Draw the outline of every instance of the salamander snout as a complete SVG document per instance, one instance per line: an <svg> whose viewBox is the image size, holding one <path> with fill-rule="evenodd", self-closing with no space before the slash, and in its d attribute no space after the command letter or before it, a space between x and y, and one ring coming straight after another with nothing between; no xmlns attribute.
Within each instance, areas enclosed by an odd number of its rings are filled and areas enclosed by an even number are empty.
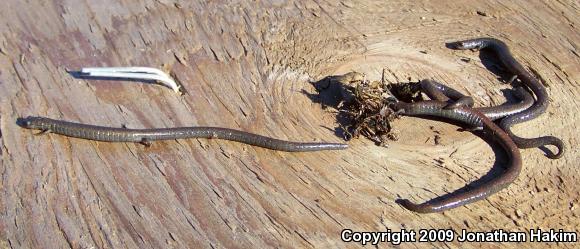
<svg viewBox="0 0 580 249"><path fill-rule="evenodd" d="M40 118L36 117L28 116L30 117L22 118L17 118L16 124L23 128L31 129L35 129L39 127L39 124Z"/></svg>
<svg viewBox="0 0 580 249"><path fill-rule="evenodd" d="M457 50L479 49L481 49L481 46L478 44L474 42L470 41L459 41L455 42L450 42L445 44L446 47L450 49Z"/></svg>

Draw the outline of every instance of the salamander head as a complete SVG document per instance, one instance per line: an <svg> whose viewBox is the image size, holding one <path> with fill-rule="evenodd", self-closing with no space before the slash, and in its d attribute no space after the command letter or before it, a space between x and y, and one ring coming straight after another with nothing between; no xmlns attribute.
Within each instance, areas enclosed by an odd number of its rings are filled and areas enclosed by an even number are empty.
<svg viewBox="0 0 580 249"><path fill-rule="evenodd" d="M462 41L450 42L445 44L446 47L451 49L458 50L479 50L489 45L488 43L495 41L495 39L487 38L481 38L477 39L467 40Z"/></svg>
<svg viewBox="0 0 580 249"><path fill-rule="evenodd" d="M41 129L42 126L41 125L44 119L45 118L29 116L25 118L18 118L16 122L20 127L30 129Z"/></svg>
<svg viewBox="0 0 580 249"><path fill-rule="evenodd" d="M446 47L451 49L458 50L477 49L481 48L476 44L472 42L468 41L458 41L456 42L450 42L445 44Z"/></svg>

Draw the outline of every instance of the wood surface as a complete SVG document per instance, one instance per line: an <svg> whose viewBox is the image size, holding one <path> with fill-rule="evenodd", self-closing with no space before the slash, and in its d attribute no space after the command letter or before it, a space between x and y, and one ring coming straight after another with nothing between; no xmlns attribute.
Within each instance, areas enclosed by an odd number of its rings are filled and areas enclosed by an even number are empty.
<svg viewBox="0 0 580 249"><path fill-rule="evenodd" d="M284 248L357 247L361 244L341 242L339 233L346 228L359 231L442 228L476 231L525 231L535 228L577 231L580 226L580 175L578 146L580 57L580 6L577 1L474 1L329 1L181 1L159 0L41 1L0 0L0 197L0 248ZM542 80L550 95L550 109L538 119L516 126L513 131L524 137L551 135L561 137L569 149L562 159L550 160L538 149L522 150L524 168L517 182L486 200L438 214L414 214L393 202L400 197L420 202L454 191L487 174L493 166L505 162L492 146L470 132L458 132L455 125L415 118L403 118L395 123L402 137L387 148L375 146L372 141L362 138L349 141L349 150L308 153L278 152L222 140L197 139L157 142L148 149L139 144L97 142L54 135L34 136L32 131L18 127L15 119L31 115L115 127L145 128L187 126L222 126L295 141L344 141L334 133L338 125L333 107L323 108L310 81L355 70L366 74L369 79L379 79L384 68L389 83L430 78L440 80L475 98L478 106L494 105L507 101L500 89L508 89L482 63L478 52L448 50L444 42L484 36L500 38L508 44L516 58ZM181 97L162 86L132 82L76 79L66 71L92 66L145 66L167 68L188 92ZM578 248L579 244L489 243L462 244L456 241L449 243L403 243L399 248L528 248L553 247ZM440 135L440 144L434 145L435 136ZM388 248L393 245L386 243L378 247Z"/></svg>

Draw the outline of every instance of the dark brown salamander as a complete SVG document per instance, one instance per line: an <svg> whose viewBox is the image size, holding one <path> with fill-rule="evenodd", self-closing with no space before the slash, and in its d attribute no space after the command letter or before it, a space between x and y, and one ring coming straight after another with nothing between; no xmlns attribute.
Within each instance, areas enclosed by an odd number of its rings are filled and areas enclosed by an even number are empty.
<svg viewBox="0 0 580 249"><path fill-rule="evenodd" d="M510 185L518 176L522 167L522 162L519 150L515 143L511 140L510 136L499 127L492 121L480 112L467 106L460 106L450 109L445 108L449 103L431 100L412 103L398 102L391 104L391 108L403 115L412 116L420 116L424 115L445 118L461 122L473 127L483 126L483 130L491 134L499 143L507 153L509 158L509 162L504 173L491 180L484 185L480 185L463 193L453 195L445 198L437 199L420 204L416 204L405 199L397 200L402 206L412 211L420 213L428 213L439 212L468 204L486 198Z"/></svg>
<svg viewBox="0 0 580 249"><path fill-rule="evenodd" d="M426 79L421 81L420 84L421 88L431 99L446 102L453 101L444 108L448 109L452 109L461 105L465 105L471 107L473 106L473 100L471 97L463 95L463 94L452 88L433 80ZM514 92L516 97L520 99L519 103L499 105L501 106L484 107L474 108L483 114L491 120L495 120L521 112L533 105L534 101L533 97L523 87L517 87Z"/></svg>
<svg viewBox="0 0 580 249"><path fill-rule="evenodd" d="M41 117L18 118L17 124L24 128L35 129L67 136L92 140L111 142L135 142L147 144L151 141L158 140L166 140L190 138L207 138L224 139L275 150L294 152L299 152L329 150L340 150L348 148L348 145L337 143L311 143L293 142L276 139L246 132L231 129L215 127L186 127L154 129L135 129L115 128L89 125L57 120Z"/></svg>
<svg viewBox="0 0 580 249"><path fill-rule="evenodd" d="M537 100L531 107L524 111L515 115L508 116L501 121L500 125L512 138L519 148L533 148L548 145L552 145L558 147L558 152L549 154L546 156L553 159L560 158L564 153L565 148L563 142L558 138L551 136L545 136L537 138L522 138L514 135L511 129L512 125L534 119L544 113L548 107L549 101L547 92L543 85L526 70L511 54L506 44L499 40L492 38L480 38L449 43L446 45L453 49L463 50L472 49L489 49L494 52L507 70L521 80L521 82L533 92Z"/></svg>

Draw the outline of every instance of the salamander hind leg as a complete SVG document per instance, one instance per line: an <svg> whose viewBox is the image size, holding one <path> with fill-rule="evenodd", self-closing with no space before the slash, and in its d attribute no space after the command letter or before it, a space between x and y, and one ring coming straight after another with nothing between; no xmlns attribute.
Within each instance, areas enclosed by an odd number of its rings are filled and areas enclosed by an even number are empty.
<svg viewBox="0 0 580 249"><path fill-rule="evenodd" d="M468 127L461 127L457 129L457 131L464 132L469 132L482 131L483 129L483 127L479 127L472 126Z"/></svg>

